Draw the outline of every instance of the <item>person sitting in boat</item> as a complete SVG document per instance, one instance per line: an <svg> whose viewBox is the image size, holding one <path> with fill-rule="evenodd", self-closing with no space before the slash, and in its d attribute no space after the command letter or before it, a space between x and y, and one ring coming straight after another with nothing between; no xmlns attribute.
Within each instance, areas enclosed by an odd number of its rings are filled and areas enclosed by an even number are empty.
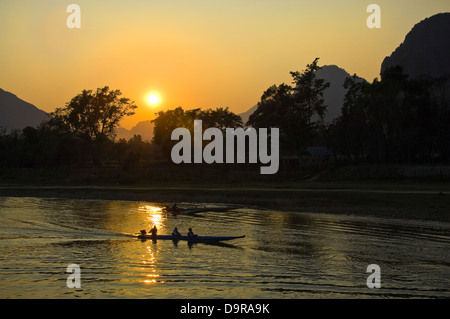
<svg viewBox="0 0 450 319"><path fill-rule="evenodd" d="M179 210L179 208L176 203L172 206L172 210L175 211Z"/></svg>
<svg viewBox="0 0 450 319"><path fill-rule="evenodd" d="M193 233L192 228L189 228L188 236L189 238L193 238L197 237L197 235Z"/></svg>
<svg viewBox="0 0 450 319"><path fill-rule="evenodd" d="M154 237L158 236L157 235L157 229L155 224L154 226L150 231L151 235Z"/></svg>
<svg viewBox="0 0 450 319"><path fill-rule="evenodd" d="M172 236L177 237L181 237L181 233L178 231L177 227L175 227L172 233Z"/></svg>
<svg viewBox="0 0 450 319"><path fill-rule="evenodd" d="M146 234L146 230L144 229L145 230L140 230L140 234L143 236L147 235Z"/></svg>

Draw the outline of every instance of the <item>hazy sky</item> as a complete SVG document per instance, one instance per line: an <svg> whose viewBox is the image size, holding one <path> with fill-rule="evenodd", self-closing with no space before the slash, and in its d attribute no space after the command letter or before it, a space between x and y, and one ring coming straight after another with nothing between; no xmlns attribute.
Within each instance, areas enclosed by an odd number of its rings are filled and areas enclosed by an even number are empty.
<svg viewBox="0 0 450 319"><path fill-rule="evenodd" d="M228 107L236 113L242 113L257 103L264 90L273 84L291 83L290 71L301 70L316 57L320 57L320 65L334 64L371 81L378 76L383 58L392 53L415 24L437 13L450 11L450 0L375 0L371 1L353 0L166 0L70 0L0 0L0 87L48 112L62 106L84 89L94 89L107 85L114 89L119 89L139 106L137 114L123 123L128 129L139 121L152 118L157 110L182 106L187 109L195 107ZM67 16L66 8L73 2L81 7L81 29L69 29L66 24ZM381 7L381 29L368 29L366 7L373 2ZM144 98L151 90L161 94L162 101L158 107L150 107Z"/></svg>

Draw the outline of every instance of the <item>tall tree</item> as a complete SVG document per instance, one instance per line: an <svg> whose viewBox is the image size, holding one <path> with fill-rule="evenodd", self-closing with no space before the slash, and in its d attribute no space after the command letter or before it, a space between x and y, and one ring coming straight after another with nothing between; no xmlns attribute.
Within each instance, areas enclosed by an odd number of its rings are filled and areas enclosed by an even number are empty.
<svg viewBox="0 0 450 319"><path fill-rule="evenodd" d="M328 125L328 142L335 152L345 156L352 162L359 162L364 160L367 155L368 128L367 121L368 121L367 114L367 94L370 84L361 80L356 74L351 77L347 78L344 83L344 87L347 91L344 100L341 115Z"/></svg>
<svg viewBox="0 0 450 319"><path fill-rule="evenodd" d="M324 117L327 107L324 101L323 95L325 90L329 87L329 83L322 79L316 78L316 71L321 68L318 65L318 57L310 64L308 64L305 70L301 72L297 71L290 73L293 78L294 87L286 84L274 85L267 89L263 94L256 110L249 118L247 124L256 127L276 127L280 128L280 138L281 150L286 154L297 155L304 148L312 144L324 125Z"/></svg>
<svg viewBox="0 0 450 319"><path fill-rule="evenodd" d="M203 111L199 114L200 118L203 122L203 126L207 128L212 127L218 128L223 131L227 128L231 128L242 127L243 125L241 117L230 111L228 107L225 108L219 107L215 109L208 109Z"/></svg>
<svg viewBox="0 0 450 319"><path fill-rule="evenodd" d="M181 106L173 110L160 111L152 122L155 123L153 139L153 143L160 145L164 154L169 158L172 147L178 142L176 141L171 141L171 135L173 130L181 127L189 129L191 133L192 138L193 136L194 120L202 120L203 129L214 127L224 130L228 127L233 128L242 126L242 119L237 115L229 110L229 108L221 108L202 110L199 108L185 111Z"/></svg>
<svg viewBox="0 0 450 319"><path fill-rule="evenodd" d="M137 106L129 98L120 97L122 94L120 90L110 90L108 86L102 88L98 88L94 93L92 90L84 90L76 96L62 108L57 108L52 115L55 119L60 121L69 128L71 132L80 137L90 145L92 159L95 165L101 165L100 157L100 150L104 141L113 140L115 136L115 130L123 117L133 115Z"/></svg>
<svg viewBox="0 0 450 319"><path fill-rule="evenodd" d="M94 93L92 90L84 90L68 102L64 108L59 108L51 115L59 119L69 127L72 132L88 141L93 141L105 138L112 140L115 135L115 130L123 117L133 115L137 106L129 98L120 97L122 94L120 90L110 90L108 86L102 88L98 88Z"/></svg>
<svg viewBox="0 0 450 319"><path fill-rule="evenodd" d="M316 58L312 63L307 65L306 69L302 72L297 71L289 73L293 76L293 83L295 84L294 93L295 112L310 125L314 127L323 126L324 118L327 109L327 105L325 103L323 95L325 90L331 85L323 79L317 78L316 71L320 69L318 62L319 58Z"/></svg>
<svg viewBox="0 0 450 319"><path fill-rule="evenodd" d="M153 132L153 137L152 142L158 145L160 145L163 153L168 159L170 156L171 149L176 142L171 140L171 135L173 130L180 127L188 128L192 134L194 120L199 118L200 109L196 109L185 111L182 107L178 107L173 110L161 111L157 113L157 117L151 122L155 124Z"/></svg>

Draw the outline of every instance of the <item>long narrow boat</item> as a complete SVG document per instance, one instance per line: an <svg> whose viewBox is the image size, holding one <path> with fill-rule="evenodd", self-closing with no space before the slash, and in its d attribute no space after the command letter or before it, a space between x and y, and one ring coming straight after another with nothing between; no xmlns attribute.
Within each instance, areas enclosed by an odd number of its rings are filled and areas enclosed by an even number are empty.
<svg viewBox="0 0 450 319"><path fill-rule="evenodd" d="M240 236L201 236L193 237L183 236L177 237L179 236L165 235L158 235L154 236L150 234L145 234L147 235L140 235L136 236L140 239L151 240L176 240L174 241L180 240L196 242L214 242L227 241L242 238L246 237L244 236L246 235Z"/></svg>

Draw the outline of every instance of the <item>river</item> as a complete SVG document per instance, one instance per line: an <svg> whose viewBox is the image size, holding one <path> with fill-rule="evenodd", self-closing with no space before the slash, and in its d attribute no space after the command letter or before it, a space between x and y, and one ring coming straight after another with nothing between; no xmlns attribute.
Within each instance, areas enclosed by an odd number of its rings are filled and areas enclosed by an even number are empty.
<svg viewBox="0 0 450 319"><path fill-rule="evenodd" d="M160 204L147 202L0 197L0 298L228 298L296 299L303 298L450 298L450 223L339 215L289 212L243 208L227 212L208 212L191 215L174 215L163 212ZM218 244L142 240L126 235L144 229L149 230L153 225L157 226L159 234L170 234L175 226L184 234L190 226L198 235L235 236L245 235L245 238ZM367 267L374 264L379 266L381 288L369 289L367 283ZM81 270L79 288L69 288L66 281L72 274L67 272L67 266L77 264Z"/></svg>

